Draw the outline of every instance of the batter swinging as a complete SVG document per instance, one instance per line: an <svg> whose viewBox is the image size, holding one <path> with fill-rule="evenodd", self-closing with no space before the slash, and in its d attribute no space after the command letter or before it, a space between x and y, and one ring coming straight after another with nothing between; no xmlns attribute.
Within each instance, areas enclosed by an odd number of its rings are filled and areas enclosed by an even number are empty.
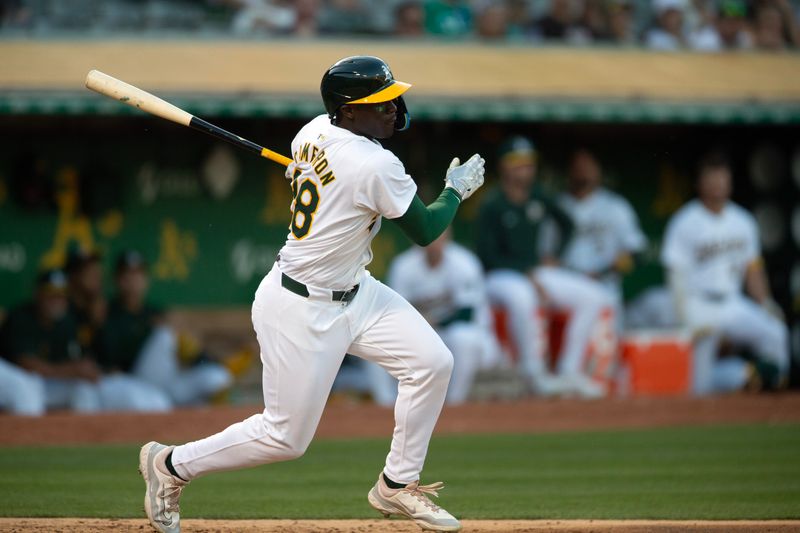
<svg viewBox="0 0 800 533"><path fill-rule="evenodd" d="M150 522L159 532L180 531L178 499L186 483L207 473L237 469L297 458L303 454L316 431L330 388L346 352L378 363L399 381L395 415L396 424L385 466L367 497L370 504L384 515L402 514L429 531L457 531L461 525L452 515L429 500L444 484L420 485L419 480L431 435L441 410L453 364L452 354L422 316L402 297L372 277L365 267L373 257L369 245L379 230L382 217L393 219L414 242L425 246L439 236L451 222L459 204L483 184L484 161L477 153L461 166L456 157L446 172L444 191L427 207L416 195L416 185L397 158L377 142L409 126L409 116L402 95L411 85L395 80L385 62L375 57L359 56L339 60L322 77L321 92L327 112L306 124L292 142L293 161L286 170L294 193L290 232L277 260L256 291L251 317L262 352L264 411L207 438L176 447L150 442L140 451L140 470L146 482L145 509Z"/></svg>

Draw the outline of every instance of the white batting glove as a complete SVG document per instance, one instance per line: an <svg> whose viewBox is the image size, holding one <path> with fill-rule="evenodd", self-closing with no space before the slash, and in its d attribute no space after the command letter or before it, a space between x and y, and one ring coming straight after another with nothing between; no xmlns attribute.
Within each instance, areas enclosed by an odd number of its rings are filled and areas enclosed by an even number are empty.
<svg viewBox="0 0 800 533"><path fill-rule="evenodd" d="M474 154L469 160L462 165L459 158L454 158L451 163L446 173L445 186L454 189L462 200L469 198L484 182L484 168L485 160L478 154Z"/></svg>

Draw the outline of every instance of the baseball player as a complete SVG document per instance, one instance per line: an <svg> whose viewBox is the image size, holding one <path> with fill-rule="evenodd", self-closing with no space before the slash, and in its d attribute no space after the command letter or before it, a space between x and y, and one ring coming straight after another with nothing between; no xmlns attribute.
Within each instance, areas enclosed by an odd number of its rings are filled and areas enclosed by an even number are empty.
<svg viewBox="0 0 800 533"><path fill-rule="evenodd" d="M100 333L102 348L101 362L105 368L129 373L137 378L158 388L177 405L190 405L199 403L230 386L233 378L228 370L216 362L201 362L188 368L181 368L178 353L178 339L174 329L167 324L162 310L147 300L149 281L146 262L141 254L133 249L120 253L115 266L115 279L116 293L109 306L108 316Z"/></svg>
<svg viewBox="0 0 800 533"><path fill-rule="evenodd" d="M253 325L259 341L263 366L264 411L205 439L175 447L149 442L140 451L140 469L146 482L145 509L151 524L161 532L179 531L178 497L187 482L205 474L292 459L302 455L312 439L332 384L345 352L378 363L399 381L392 445L384 468L368 495L369 504L384 515L402 514L429 530L452 531L460 529L459 521L429 500L444 484L420 485L419 480L432 432L444 401L453 363L452 354L424 318L398 294L373 278L365 268L372 258L370 243L380 229L382 217L393 219L416 244L428 245L450 225L460 203L483 184L484 161L477 153L463 165L455 158L446 172L444 191L428 207L416 196L416 185L397 158L377 142L409 126L409 116L402 95L411 85L395 80L386 63L377 57L357 56L339 60L322 77L321 91L327 114L314 118L299 131L291 145L293 160L286 172L294 192L289 233L277 260L256 291L252 312Z"/></svg>
<svg viewBox="0 0 800 533"><path fill-rule="evenodd" d="M0 353L27 371L40 377L44 385L44 401L47 408L68 408L82 412L95 412L103 410L165 411L171 407L170 401L155 388L132 377L120 374L105 374L92 355L82 351L75 319L68 310L66 275L58 269L42 272L38 279L36 291L33 301L13 308L4 322L0 336Z"/></svg>
<svg viewBox="0 0 800 533"><path fill-rule="evenodd" d="M753 350L760 361L774 366L780 379L787 378L789 367L788 332L772 300L760 252L758 229L753 216L730 200L732 185L730 167L724 156L712 154L702 160L698 170L697 199L690 201L673 215L667 226L662 251L662 261L666 267L678 317L695 334L692 387L696 395L741 388L748 380L748 367L744 361L735 366L729 361L716 361L721 339ZM742 295L742 284L748 296Z"/></svg>
<svg viewBox="0 0 800 533"><path fill-rule="evenodd" d="M487 193L480 210L478 224L478 254L487 272L487 286L490 302L506 310L510 333L519 353L521 370L535 393L546 396L565 393L590 398L602 396L605 388L585 373L584 360L595 323L604 309L610 306L610 296L597 282L578 274L556 266L556 257L541 257L541 229L545 220L552 218L559 227L561 248L570 240L573 230L572 220L559 206L534 184L536 173L536 152L531 142L522 137L512 137L501 149L499 165L500 177L499 187ZM537 310L539 307L566 310L570 315L558 361L557 376L550 375L544 359L542 339L537 338L537 332L543 330Z"/></svg>
<svg viewBox="0 0 800 533"><path fill-rule="evenodd" d="M575 223L575 232L562 257L564 266L600 281L613 296L618 312L623 301L621 282L621 276L631 271L634 265L634 256L643 251L647 241L639 227L636 215L628 201L619 195L601 186L601 169L597 160L589 150L581 148L575 151L571 156L566 193L560 195L558 199L560 205L572 218Z"/></svg>
<svg viewBox="0 0 800 533"><path fill-rule="evenodd" d="M482 267L479 260L472 252L450 240L450 231L446 232L426 248L413 247L397 256L390 265L388 282L391 287L410 302L434 328L454 355L454 367L446 398L447 404L458 404L466 401L476 374L480 369L492 366L498 362L499 351L493 331ZM385 372L370 365L371 382L376 390L372 393L379 404L390 404L394 402L397 387L396 382Z"/></svg>

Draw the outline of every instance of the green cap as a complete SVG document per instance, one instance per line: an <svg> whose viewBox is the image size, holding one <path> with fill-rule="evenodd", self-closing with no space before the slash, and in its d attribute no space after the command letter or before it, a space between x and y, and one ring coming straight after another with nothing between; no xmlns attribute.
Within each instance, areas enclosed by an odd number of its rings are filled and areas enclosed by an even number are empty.
<svg viewBox="0 0 800 533"><path fill-rule="evenodd" d="M536 149L532 142L526 138L521 136L512 136L502 143L498 155L501 163L520 164L536 164L537 153Z"/></svg>

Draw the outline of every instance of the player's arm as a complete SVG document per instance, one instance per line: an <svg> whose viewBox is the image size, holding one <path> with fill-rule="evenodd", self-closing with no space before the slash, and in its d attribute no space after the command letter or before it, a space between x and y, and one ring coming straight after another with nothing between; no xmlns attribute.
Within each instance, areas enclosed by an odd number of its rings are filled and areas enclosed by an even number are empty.
<svg viewBox="0 0 800 533"><path fill-rule="evenodd" d="M461 201L469 197L484 183L484 160L476 153L467 162L461 165L457 157L452 161L447 171L444 190L434 202L427 206L415 195L408 209L401 217L394 219L406 235L419 245L426 246L438 238L451 223Z"/></svg>
<svg viewBox="0 0 800 533"><path fill-rule="evenodd" d="M70 361L59 363L52 363L33 355L23 355L16 358L17 363L21 368L46 378L63 379L82 379L92 381L96 381L100 376L100 372L97 365L93 360L86 358L82 358Z"/></svg>
<svg viewBox="0 0 800 533"><path fill-rule="evenodd" d="M748 264L745 274L745 289L748 295L754 300L761 305L765 305L770 299L770 291L769 282L763 264L763 260L759 257Z"/></svg>
<svg viewBox="0 0 800 533"><path fill-rule="evenodd" d="M455 282L453 289L455 306L452 313L440 320L440 326L444 327L459 322L472 322L476 314L476 309L483 296L483 272L478 259L472 257L468 260L462 260L459 270L459 275L451 280Z"/></svg>
<svg viewBox="0 0 800 533"><path fill-rule="evenodd" d="M461 200L455 191L449 188L445 188L436 200L427 206L422 201L419 197L415 195L406 213L394 220L406 235L415 243L421 246L426 246L431 243L442 234L452 221L456 213Z"/></svg>
<svg viewBox="0 0 800 533"><path fill-rule="evenodd" d="M618 217L616 228L620 235L622 249L615 259L611 267L615 272L624 275L629 273L642 263L644 252L646 246L647 240L639 226L638 219L635 212L629 203L625 199L620 199L619 205L614 206Z"/></svg>
<svg viewBox="0 0 800 533"><path fill-rule="evenodd" d="M678 320L685 324L686 319L685 312L685 306L687 294L687 271L690 267L687 258L691 256L686 239L681 236L682 228L680 221L673 217L668 224L665 233L661 255L661 261L666 270L667 283L674 302Z"/></svg>

